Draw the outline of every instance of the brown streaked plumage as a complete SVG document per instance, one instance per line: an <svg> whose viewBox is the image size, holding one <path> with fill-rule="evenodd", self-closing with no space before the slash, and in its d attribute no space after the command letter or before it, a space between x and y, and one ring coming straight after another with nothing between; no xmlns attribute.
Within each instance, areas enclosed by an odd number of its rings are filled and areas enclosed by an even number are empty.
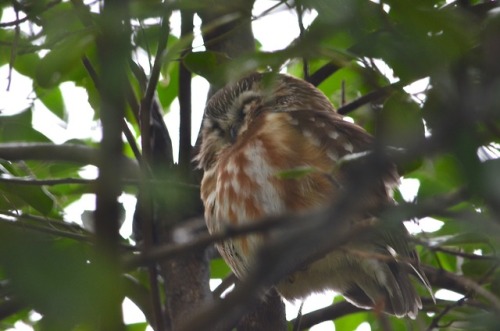
<svg viewBox="0 0 500 331"><path fill-rule="evenodd" d="M220 90L208 101L202 128L202 143L197 160L204 173L201 190L201 197L205 206L205 217L210 233L222 231L227 224L237 225L258 221L268 216L313 210L333 201L347 179L348 164L339 168L338 160L347 155L367 151L372 147L373 138L360 127L344 120L320 91L308 83L286 75L253 74ZM365 308L380 307L385 312L399 316L415 317L421 305L421 300L409 280L408 263L399 263L396 258L412 262L416 274L420 274L417 254L407 246L406 231L402 225L393 233L384 233L371 241L355 240L330 253L277 284L278 291L287 299L301 298L315 292L331 289L341 293L352 303ZM256 250L267 240L262 235L255 234L228 240L218 246L221 255L239 278L244 278L254 262ZM395 167L389 166L384 177L379 179L372 197L361 205L371 210L392 203L392 188L399 182ZM300 177L284 178L279 173L303 167L314 170ZM359 221L373 218L367 212ZM373 255L385 256L382 260Z"/></svg>

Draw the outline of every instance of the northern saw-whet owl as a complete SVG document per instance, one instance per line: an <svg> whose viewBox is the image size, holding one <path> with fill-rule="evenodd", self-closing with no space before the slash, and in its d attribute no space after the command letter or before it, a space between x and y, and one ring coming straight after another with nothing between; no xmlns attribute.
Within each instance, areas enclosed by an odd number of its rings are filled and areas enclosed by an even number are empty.
<svg viewBox="0 0 500 331"><path fill-rule="evenodd" d="M325 95L312 85L302 80L280 74L274 75L257 73L249 76L218 91L207 103L202 126L202 143L196 160L204 172L201 188L201 196L205 209L205 218L210 233L222 232L226 225L240 225L287 213L301 213L320 208L333 201L347 177L344 170L350 165L339 167L339 160L347 155L373 149L373 138L362 128L345 120L336 111ZM278 283L276 287L283 297L290 300L303 298L310 294L330 289L342 294L351 303L364 308L376 308L389 314L414 318L422 306L420 298L410 281L411 269L425 284L425 276L419 272L417 253L409 247L407 230L400 224L395 233L387 233L370 242L355 238ZM216 247L238 278L244 278L255 261L257 251L267 240L261 233L226 240ZM386 170L388 175L378 181L374 196L368 204L375 207L393 203L392 188L397 185L399 177L393 165ZM317 170L296 178L283 178L279 172L306 167ZM374 216L366 215L359 222ZM385 258L373 257L374 253ZM359 254L360 249L368 254Z"/></svg>

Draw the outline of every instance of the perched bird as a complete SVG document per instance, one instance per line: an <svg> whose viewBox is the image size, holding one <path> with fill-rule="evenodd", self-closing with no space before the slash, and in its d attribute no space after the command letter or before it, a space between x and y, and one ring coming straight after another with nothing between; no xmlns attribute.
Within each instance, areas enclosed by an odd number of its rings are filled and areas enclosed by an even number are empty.
<svg viewBox="0 0 500 331"><path fill-rule="evenodd" d="M343 119L336 111L326 96L311 84L288 75L255 73L221 89L207 102L202 127L202 143L196 160L204 172L201 188L201 197L204 203L206 223L211 234L221 231L228 225L239 225L259 221L267 217L291 213L301 213L323 207L341 194L341 188L349 178L349 163L339 167L339 159L372 149L373 139L364 129ZM409 274L414 273L426 284L425 276L420 272L416 252L409 247L406 228L401 224L392 233L383 233L367 242L365 238L350 242L331 252L277 284L277 289L284 298L292 300L329 289L339 292L351 303L364 308L375 308L393 315L415 317L422 306L420 298L410 281ZM267 237L258 233L228 240L218 245L218 250L238 278L244 278L255 261L257 251L266 241ZM392 188L397 185L399 178L394 166L389 166L385 175L378 180L372 197L363 205L371 211L392 202ZM315 170L296 177L278 176L282 172L306 167ZM375 217L367 211L358 221L365 221Z"/></svg>

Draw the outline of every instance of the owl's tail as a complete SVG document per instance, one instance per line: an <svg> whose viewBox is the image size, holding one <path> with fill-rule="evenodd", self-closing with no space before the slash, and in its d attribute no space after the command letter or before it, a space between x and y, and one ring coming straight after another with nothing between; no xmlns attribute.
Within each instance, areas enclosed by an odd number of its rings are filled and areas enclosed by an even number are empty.
<svg viewBox="0 0 500 331"><path fill-rule="evenodd" d="M350 288L342 293L347 300L357 306L365 308L372 308L393 315L400 317L407 316L415 320L419 310L422 308L422 301L413 284L410 278L410 274L415 276L426 288L434 301L431 287L425 275L419 268L418 263L401 262L396 260L388 262L370 260L372 261L368 262L365 260L363 264L370 263L370 266L363 268L366 272L364 276L359 275L362 280L358 281L354 280Z"/></svg>

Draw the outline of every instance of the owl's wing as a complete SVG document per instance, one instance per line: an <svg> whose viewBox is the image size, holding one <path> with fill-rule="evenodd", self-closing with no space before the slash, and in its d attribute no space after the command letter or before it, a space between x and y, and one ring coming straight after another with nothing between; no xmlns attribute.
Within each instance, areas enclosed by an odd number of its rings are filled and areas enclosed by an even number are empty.
<svg viewBox="0 0 500 331"><path fill-rule="evenodd" d="M375 165L381 167L376 172L377 176L370 188L370 192L376 200L372 201L370 205L379 206L392 202L392 191L399 182L399 176L395 165L380 158L375 158L372 152L375 147L373 137L359 126L343 119L339 114L329 111L298 110L285 113L290 119L291 125L297 124L294 130L298 130L303 138L302 144L309 145L311 150L315 148L320 153L316 155L316 160L311 160L314 166L319 166L320 170L329 172L340 181L360 181L369 176Z"/></svg>
<svg viewBox="0 0 500 331"><path fill-rule="evenodd" d="M343 120L340 115L329 112L316 112L308 110L287 112L293 126L297 122L296 130L300 131L304 139L303 144L313 146L319 149L320 153L319 157L330 162L332 176L340 186L358 182L362 185L366 179L374 181L370 187L367 200L359 204L361 208L366 208L365 218L360 219L376 218L372 215L385 206L393 204L392 191L397 185L399 181L399 176L395 165L390 162L374 158L374 138L363 129L355 124ZM382 286L386 288L388 294L386 309L393 314L414 316L421 306L420 298L408 279L407 274L411 273L415 274L431 293L430 286L424 274L420 269L418 256L409 244L409 233L401 222L380 222L369 234L369 238L359 238L358 242L367 242L373 245L369 250L388 257L390 262L380 264L387 280ZM370 306L371 297L370 293L378 293L379 289L367 285L363 288L358 288L353 293L343 293L360 306ZM374 179L369 173L374 166L382 167L373 172L378 176ZM389 293L399 293L393 295Z"/></svg>

